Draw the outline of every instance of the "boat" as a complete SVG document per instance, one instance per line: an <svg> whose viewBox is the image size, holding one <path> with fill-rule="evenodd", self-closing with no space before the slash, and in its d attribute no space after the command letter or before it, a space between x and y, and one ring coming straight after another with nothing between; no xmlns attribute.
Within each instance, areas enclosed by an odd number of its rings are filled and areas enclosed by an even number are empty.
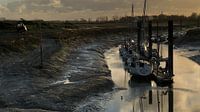
<svg viewBox="0 0 200 112"><path fill-rule="evenodd" d="M133 40L129 42L129 41L124 42L124 44L120 46L119 51L120 55L125 63L126 61L127 63L128 58L132 56L133 54L133 52L135 44Z"/></svg>
<svg viewBox="0 0 200 112"><path fill-rule="evenodd" d="M133 49L137 46L127 47L127 49L125 45L124 45L122 46L121 46L119 50L120 52L120 54L126 66L126 68L130 74L131 75L138 79L150 79L152 71L153 71L152 68L151 64L143 59L141 59L141 57L135 50L137 49Z"/></svg>
<svg viewBox="0 0 200 112"><path fill-rule="evenodd" d="M129 66L129 70L130 74L137 78L150 78L150 76L152 72L152 66L151 68L150 64L144 62L138 61L139 62L132 63L130 67Z"/></svg>
<svg viewBox="0 0 200 112"><path fill-rule="evenodd" d="M133 40L129 39L124 41L124 42L123 46L122 44L119 50L121 56L125 64L127 69L130 74L131 75L136 79L145 79L143 80L149 79L151 78L152 70L153 72L151 64L147 61L146 62L145 57L148 57L148 42L146 38L145 40L144 29L144 20L141 21L140 30L141 28L140 37L138 34L138 38L137 43ZM145 11L144 12L144 18L145 16ZM146 6L146 2L145 0L145 4ZM146 10L145 8L143 9Z"/></svg>
<svg viewBox="0 0 200 112"><path fill-rule="evenodd" d="M150 63L144 60L139 59L138 55L136 54L133 55L127 60L128 66L128 71L130 74L131 75L136 79L141 80L151 80L151 75L153 70L151 64L148 64Z"/></svg>

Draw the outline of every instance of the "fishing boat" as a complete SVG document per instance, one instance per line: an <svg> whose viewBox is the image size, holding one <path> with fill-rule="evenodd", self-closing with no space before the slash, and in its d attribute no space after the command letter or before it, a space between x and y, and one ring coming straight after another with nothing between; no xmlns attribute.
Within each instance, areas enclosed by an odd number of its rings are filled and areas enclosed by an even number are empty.
<svg viewBox="0 0 200 112"><path fill-rule="evenodd" d="M134 40L130 40L132 41L125 41L123 45L120 46L119 51L120 55L125 63L126 61L127 63L128 58L132 56L133 55L133 51L135 46L135 44Z"/></svg>
<svg viewBox="0 0 200 112"><path fill-rule="evenodd" d="M148 57L148 42L146 38L145 40L144 27L144 22L145 22L144 18L143 19L140 23L140 31L141 29L139 36L138 34L137 44L136 42L132 40L126 41L124 43L120 48L119 50L122 58L125 63L127 69L130 74L131 75L136 79L146 80L151 78L152 70L153 72L151 64L148 61L147 62L145 57ZM145 0L144 7L144 11L143 18L144 16L145 18L146 2Z"/></svg>
<svg viewBox="0 0 200 112"><path fill-rule="evenodd" d="M131 75L137 79L150 79L152 71L153 71L152 68L151 64L149 64L149 62L144 59L141 58L140 54L138 54L138 53L133 50L135 49L130 48L126 50L126 48L122 48L121 46L120 51L122 53L120 53L125 64L127 69L130 74Z"/></svg>
<svg viewBox="0 0 200 112"><path fill-rule="evenodd" d="M133 61L129 63L129 68L128 70L131 75L136 79L142 79L146 80L151 79L152 68L150 64L147 64L149 63L142 60L135 60L137 61Z"/></svg>

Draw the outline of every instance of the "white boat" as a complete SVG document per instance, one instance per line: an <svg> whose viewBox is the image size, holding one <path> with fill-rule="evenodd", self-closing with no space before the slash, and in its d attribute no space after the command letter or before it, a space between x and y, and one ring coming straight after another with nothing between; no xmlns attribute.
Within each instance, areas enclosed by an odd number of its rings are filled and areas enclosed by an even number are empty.
<svg viewBox="0 0 200 112"><path fill-rule="evenodd" d="M135 44L135 47L133 43L133 45L129 44L130 45L122 45L119 49L120 54L126 66L126 68L130 74L134 76L136 78L145 79L150 78L150 77L152 73L152 66L147 62L143 60L140 60L140 55L134 51L138 50L137 49Z"/></svg>
<svg viewBox="0 0 200 112"><path fill-rule="evenodd" d="M148 59L146 59L149 55L148 47L149 43L149 40L145 37L147 37L145 34L145 26L146 8L146 0L145 0L144 5L144 11L143 17L141 22L139 22L138 27L141 31L139 31L140 35L138 35L137 42L136 44L133 40L126 41L124 42L124 46L123 44L120 49L120 53L124 62L125 61L126 65L127 64L128 71L135 79L139 79L143 80L150 79L152 74L153 68L150 63L151 62L144 61Z"/></svg>
<svg viewBox="0 0 200 112"><path fill-rule="evenodd" d="M127 64L128 62L128 70L131 75L133 75L133 77L141 79L149 79L151 76L153 69L152 71L152 66L147 62L143 61L145 60L140 60L137 58L129 58Z"/></svg>

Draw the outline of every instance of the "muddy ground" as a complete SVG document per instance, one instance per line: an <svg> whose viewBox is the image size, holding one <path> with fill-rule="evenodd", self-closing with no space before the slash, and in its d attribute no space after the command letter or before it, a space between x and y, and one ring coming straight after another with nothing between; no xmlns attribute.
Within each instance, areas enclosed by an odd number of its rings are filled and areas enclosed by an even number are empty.
<svg viewBox="0 0 200 112"><path fill-rule="evenodd" d="M60 36L51 32L46 31L43 35L42 43L43 47L43 61L44 59L42 70L40 67L40 50L38 43L40 42L38 38L39 34L35 35L34 32L24 34L15 38L14 33L1 34L5 37L1 37L0 74L0 111L36 112L55 111L73 111L79 103L87 97L92 96L100 92L104 92L111 91L113 87L113 83L110 77L111 75L110 71L104 59L104 54L105 50L118 45L123 40L124 34L120 29L115 30L111 29L100 29L102 30L82 31L78 31L82 34L77 34L77 30L63 31L59 33ZM7 35L10 39L5 39ZM68 34L70 37L66 38Z"/></svg>
<svg viewBox="0 0 200 112"><path fill-rule="evenodd" d="M194 61L200 65L200 28L191 28L193 29L189 29L186 34L185 36L177 38L175 41L175 45L177 46L184 51L183 55L189 58Z"/></svg>

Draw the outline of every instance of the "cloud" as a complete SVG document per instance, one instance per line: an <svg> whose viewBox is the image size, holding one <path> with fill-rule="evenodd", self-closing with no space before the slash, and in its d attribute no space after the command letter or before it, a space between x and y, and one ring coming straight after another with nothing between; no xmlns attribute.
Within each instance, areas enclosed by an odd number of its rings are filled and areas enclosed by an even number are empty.
<svg viewBox="0 0 200 112"><path fill-rule="evenodd" d="M143 0L14 0L16 1L11 1L6 5L5 6L1 5L0 7L0 11L2 15L7 17L14 18L18 18L23 17L30 18L55 19L80 18L86 15L89 17L93 17L94 18L98 16L105 15L111 15L109 16L117 15L121 15L130 14L132 1L134 1L134 2L136 13L141 15L142 10L143 6ZM169 14L189 14L193 12L197 12L200 10L199 8L200 0L148 0L148 14L157 14L161 12L162 11Z"/></svg>
<svg viewBox="0 0 200 112"><path fill-rule="evenodd" d="M61 0L51 0L51 4L49 4L53 7L62 7Z"/></svg>
<svg viewBox="0 0 200 112"><path fill-rule="evenodd" d="M7 7L4 6L0 4L0 14L1 14L8 11Z"/></svg>
<svg viewBox="0 0 200 112"><path fill-rule="evenodd" d="M127 6L126 2L125 1L127 0L23 0L21 1L17 1L8 3L7 7L12 11L16 11L16 9L18 9L23 6L25 6L24 10L23 10L24 12L31 11L45 11L43 12L50 11L65 12L81 10L89 10L98 11L102 10L106 11L109 10L113 10L116 8L121 8Z"/></svg>

